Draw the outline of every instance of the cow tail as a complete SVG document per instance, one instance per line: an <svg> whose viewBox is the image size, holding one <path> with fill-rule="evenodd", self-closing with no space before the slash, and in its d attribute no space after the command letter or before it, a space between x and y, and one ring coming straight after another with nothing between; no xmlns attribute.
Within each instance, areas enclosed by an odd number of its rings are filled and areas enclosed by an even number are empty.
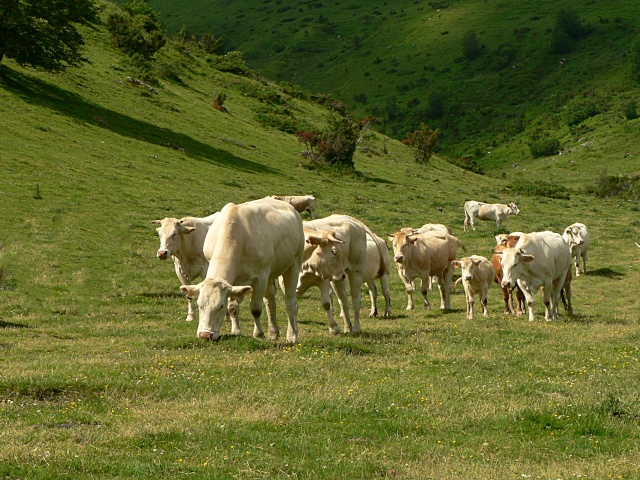
<svg viewBox="0 0 640 480"><path fill-rule="evenodd" d="M354 221L359 224L364 228L366 233L373 239L377 247L379 254L379 262L378 276L381 276L385 271L386 267L384 263L384 258L381 245L380 246L381 241L377 239L375 234L365 224L359 220L350 216L347 216ZM387 247L386 243L382 242L384 244L385 250Z"/></svg>
<svg viewBox="0 0 640 480"><path fill-rule="evenodd" d="M457 243L457 244L461 249L464 253L465 252L467 251L465 246L464 245L461 241L461 240L456 237Z"/></svg>

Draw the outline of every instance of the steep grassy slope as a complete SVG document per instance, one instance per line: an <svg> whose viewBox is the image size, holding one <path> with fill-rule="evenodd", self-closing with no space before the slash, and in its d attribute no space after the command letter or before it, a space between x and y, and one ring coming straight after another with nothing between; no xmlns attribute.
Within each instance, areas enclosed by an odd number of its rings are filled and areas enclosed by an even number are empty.
<svg viewBox="0 0 640 480"><path fill-rule="evenodd" d="M194 33L212 33L225 39L227 49L241 49L251 67L276 80L298 83L312 91L331 93L353 107L359 114L371 113L380 120L386 133L400 137L423 122L443 128L443 152L453 157L472 156L488 168L530 158L527 143L542 133L557 137L566 149L576 146L585 135L607 143L618 154L626 149L624 143L611 142L607 132L619 123L621 106L630 99L638 100L637 92L628 75L628 52L638 24L637 2L532 1L398 2L297 2L289 0L258 2L182 2L151 0L150 5L160 12L170 32L175 32L185 25ZM550 54L550 43L559 8L573 7L583 22L595 28L585 39L577 41L569 53ZM567 107L586 99L594 101L608 119L596 128L590 126L568 127L564 118ZM470 30L476 31L482 44L481 57L470 61L463 56L463 35ZM634 155L638 153L638 143L633 142Z"/></svg>
<svg viewBox="0 0 640 480"><path fill-rule="evenodd" d="M330 336L316 290L299 300L300 345L251 339L252 322L246 305L240 306L243 335L209 343L195 338L196 325L182 321L187 310L171 265L154 258L158 242L150 220L166 216L207 215L231 201L241 202L274 193L314 193L318 199L318 216L344 212L362 220L381 236L405 226L434 222L449 224L464 243L468 253L491 254L495 227L483 221L475 232L462 233L462 203L469 198L504 202L512 199L505 180L460 170L437 156L428 166L418 166L405 145L375 133L366 141L380 156L357 152L355 164L362 176L338 176L304 168L295 137L260 125L259 115L276 92L296 118L321 125L326 112L315 104L291 97L276 85L219 72L198 55L184 56L168 48L160 60L181 66L179 79L161 81L156 94L127 82L123 59L110 47L105 31L87 31L91 64L56 76L0 64L0 207L3 217L0 295L0 478L173 479L188 475L198 478L439 478L639 478L638 377L640 371L639 258L633 240L640 238L637 203L596 199L575 193L568 201L526 196L516 199L523 213L505 223L508 230L559 230L576 220L588 224L592 233L591 273L574 280L574 315L549 324L539 320L543 308L537 300L535 322L505 315L497 288L490 289L489 317L466 320L463 293L454 291L451 311L405 311L406 294L397 274L392 274L392 319L363 319L363 334ZM582 173L547 159L543 170L526 171L533 180ZM225 91L227 114L212 108L213 94ZM284 309L280 301L277 312L283 328ZM602 155L597 144L589 151Z"/></svg>

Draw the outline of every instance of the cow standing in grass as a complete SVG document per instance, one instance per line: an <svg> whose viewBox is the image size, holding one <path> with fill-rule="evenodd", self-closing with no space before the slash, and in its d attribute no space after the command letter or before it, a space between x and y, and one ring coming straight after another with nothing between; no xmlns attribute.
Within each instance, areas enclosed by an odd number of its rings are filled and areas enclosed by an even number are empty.
<svg viewBox="0 0 640 480"><path fill-rule="evenodd" d="M562 235L563 239L567 242L570 247L572 258L575 258L576 276L580 276L580 259L582 259L583 271L585 274L587 271L587 256L590 243L590 235L586 225L579 223L574 223L565 229Z"/></svg>
<svg viewBox="0 0 640 480"><path fill-rule="evenodd" d="M518 284L526 297L530 321L534 321L534 296L541 287L543 287L546 320L553 320L558 318L558 304L568 272L571 267L571 254L569 246L559 234L548 231L523 234L514 248L506 248L500 253L503 272L502 286L513 287Z"/></svg>
<svg viewBox="0 0 640 480"><path fill-rule="evenodd" d="M229 297L238 301L251 292L250 310L254 318L254 338L265 337L260 317L266 300L269 325L269 338L276 339L280 336L276 320L276 303L275 280L281 275L288 321L287 341L294 344L298 341L296 288L305 242L301 217L290 204L267 197L238 205L232 203L226 204L207 233L203 250L210 263L205 279L197 285L185 285L180 288L189 298L197 298L199 310L198 338L218 339Z"/></svg>
<svg viewBox="0 0 640 480"><path fill-rule="evenodd" d="M461 277L456 283L462 282L465 292L467 311L467 316L469 320L473 320L473 312L475 300L475 294L479 293L482 308L484 317L488 317L488 310L487 306L488 298L488 290L493 282L494 274L494 269L490 261L482 256L473 255L453 262L454 268L461 268Z"/></svg>
<svg viewBox="0 0 640 480"><path fill-rule="evenodd" d="M502 204L490 204L474 201L467 201L464 205L464 211L465 215L464 224L464 231L468 231L469 225L475 231L475 225L474 220L476 217L482 220L495 221L497 229L507 219L509 215L518 215L520 211L513 201L509 205Z"/></svg>

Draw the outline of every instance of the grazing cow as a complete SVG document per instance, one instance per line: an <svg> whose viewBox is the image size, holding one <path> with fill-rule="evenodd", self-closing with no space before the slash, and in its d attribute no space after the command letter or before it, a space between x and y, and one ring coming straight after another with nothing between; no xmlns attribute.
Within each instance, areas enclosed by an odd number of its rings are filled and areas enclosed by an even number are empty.
<svg viewBox="0 0 640 480"><path fill-rule="evenodd" d="M580 276L580 258L582 258L583 268L583 272L587 273L587 254L590 243L590 235L586 226L581 223L574 223L565 229L562 235L563 238L570 247L571 251L572 259L575 257L576 276Z"/></svg>
<svg viewBox="0 0 640 480"><path fill-rule="evenodd" d="M294 344L298 342L297 312L298 307L295 291L304 248L304 234L300 216L291 205L268 197L237 205L229 202L221 211L207 234L203 250L210 263L205 279L197 285L185 285L180 288L188 297L198 299L199 315L198 337L214 339L218 337L228 299L240 300L251 291L250 309L254 319L254 338L264 337L261 321L263 307L266 300L270 339L277 339L280 333L276 322L275 281L281 275L288 321L287 341Z"/></svg>
<svg viewBox="0 0 640 480"><path fill-rule="evenodd" d="M360 332L361 285L363 281L366 268L367 250L367 233L371 231L361 222L349 216L335 214L328 217L314 220L304 223L306 241L303 264L300 276L310 273L330 281L333 288L336 293L343 314L344 332ZM340 329L333 316L328 314L329 330L333 333L339 333ZM348 282L353 306L353 324L351 320L347 288L345 283ZM326 282L323 297L323 307L327 310Z"/></svg>
<svg viewBox="0 0 640 480"><path fill-rule="evenodd" d="M207 232L218 214L217 212L207 217L201 218L188 216L180 219L168 217L161 220L155 220L151 222L160 226L156 229L160 240L160 246L157 252L157 258L163 260L170 258L173 260L176 274L182 285L191 285L198 276L203 281L210 263L203 253L203 246ZM188 297L188 313L186 321L191 321L195 320L194 300ZM233 303L230 309L233 330L237 329L237 304Z"/></svg>
<svg viewBox="0 0 640 480"><path fill-rule="evenodd" d="M311 220L315 219L316 200L314 196L310 195L298 196L282 196L272 195L272 198L289 203L300 213L307 211L309 213Z"/></svg>
<svg viewBox="0 0 640 480"><path fill-rule="evenodd" d="M394 248L394 257L398 270L399 275L404 284L407 291L408 301L407 310L414 309L413 295L414 287L413 279L421 278L421 292L424 298L425 309L431 309L428 299L428 288L429 276L433 275L437 276L441 299L441 309L450 309L450 296L453 267L451 262L455 260L458 246L465 249L457 238L444 232L409 233L401 230L393 234L387 235Z"/></svg>
<svg viewBox="0 0 640 480"><path fill-rule="evenodd" d="M534 321L534 294L543 286L546 320L553 320L558 318L558 304L568 271L571 267L571 253L568 245L559 234L548 231L523 234L514 248L506 248L500 253L503 272L502 286L514 287L517 282L526 297L529 314L529 321Z"/></svg>
<svg viewBox="0 0 640 480"><path fill-rule="evenodd" d="M513 248L519 239L523 234L522 232L513 232L510 234L499 234L495 236L496 244L491 260L495 273L494 278L494 282L500 286L505 304L504 313L511 314L515 313L519 316L523 315L525 310L525 297L518 285L514 287L503 287L501 283L503 276L502 266L501 266L499 253L508 247ZM514 308L513 301L513 294L514 290L516 294L517 304L517 312Z"/></svg>
<svg viewBox="0 0 640 480"><path fill-rule="evenodd" d="M455 268L461 268L461 276L456 285L461 281L463 285L465 292L467 308L467 316L469 320L473 320L473 311L476 293L480 293L480 299L483 312L483 316L488 317L487 299L488 291L492 283L495 274L494 269L490 261L482 256L473 255L453 262Z"/></svg>
<svg viewBox="0 0 640 480"><path fill-rule="evenodd" d="M474 218L477 217L482 220L492 220L496 222L496 228L500 227L502 222L506 221L509 215L518 215L520 211L513 201L509 205L499 204L490 204L474 201L467 201L464 205L464 211L465 215L464 224L464 231L468 231L469 225L475 230Z"/></svg>
<svg viewBox="0 0 640 480"><path fill-rule="evenodd" d="M385 301L385 310L384 317L391 317L389 278L391 271L391 263L389 253L384 241L378 235L367 233L367 241L366 262L363 274L363 282L367 284L371 301L370 317L378 316L377 303L377 297L378 291L374 280L379 279ZM331 298L331 291L330 280L326 280L310 271L305 271L300 276L297 291L298 296L304 294L310 287L317 286L321 291L321 303L327 314L328 320L328 325L336 325L333 316L333 308ZM344 311L340 315L344 318Z"/></svg>

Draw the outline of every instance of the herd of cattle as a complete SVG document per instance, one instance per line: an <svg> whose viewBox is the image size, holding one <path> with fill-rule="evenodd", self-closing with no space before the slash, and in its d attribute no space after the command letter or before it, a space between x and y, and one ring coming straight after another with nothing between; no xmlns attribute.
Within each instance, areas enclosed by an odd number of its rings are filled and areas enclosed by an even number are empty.
<svg viewBox="0 0 640 480"><path fill-rule="evenodd" d="M157 259L173 259L176 272L188 301L187 322L195 319L194 301L197 301L199 317L197 333L199 338L217 339L225 317L231 317L231 334L240 334L239 303L250 292L250 310L254 319L254 337L265 337L260 317L266 302L269 338L276 339L280 335L276 320L276 280L283 292L288 318L287 342L298 342L297 298L313 286L319 287L321 304L326 313L329 329L333 334L342 331L334 317L331 291L337 295L345 332L360 332L361 284L367 283L371 300L371 316L377 316L377 288L373 280L379 280L385 300L385 318L391 315L389 281L391 273L391 259L386 242L360 221L349 216L336 214L323 218L315 219L316 199L312 196L272 196L240 204L228 203L221 211L204 218L189 217L154 220L160 240ZM497 234L495 251L491 260L475 254L457 260L458 249L465 251L465 247L446 225L427 224L418 229L404 228L389 235L399 276L406 288L408 298L407 311L414 308L413 295L416 279L420 279L425 308L430 309L428 294L433 281L438 283L442 309L449 309L454 269L461 268L461 276L454 286L461 282L465 291L468 318L473 319L475 295L479 294L484 317L488 316L487 293L492 283L497 283L502 290L506 313L524 314L526 300L530 322L534 319L534 294L543 287L546 320L557 319L560 299L571 315L572 258L575 257L575 274L587 271L588 231L585 225L577 223L566 228L562 234L551 232ZM469 225L475 230L474 218L495 221L498 228L509 215L520 213L516 205L489 204L470 201L465 203L465 232ZM307 211L312 220L303 222L300 213ZM517 311L513 305L513 293L517 298Z"/></svg>

